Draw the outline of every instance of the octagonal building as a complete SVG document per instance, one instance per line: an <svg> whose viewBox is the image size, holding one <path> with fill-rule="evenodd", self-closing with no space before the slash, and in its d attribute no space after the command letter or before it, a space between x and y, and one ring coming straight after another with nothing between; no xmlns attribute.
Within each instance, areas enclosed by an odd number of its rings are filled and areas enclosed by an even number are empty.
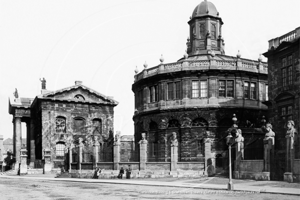
<svg viewBox="0 0 300 200"><path fill-rule="evenodd" d="M185 56L172 63L165 63L162 57L158 66L148 67L146 63L142 72L136 71L135 78L132 88L135 96L135 110L133 118L135 130L135 141L140 141L142 132L146 132L148 143L148 161L154 161L161 162L170 161L170 139L172 132L176 132L179 143L179 162L194 162L201 161L204 157L204 147L203 143L209 141L211 145L211 155L217 167L221 167L221 162L216 161L215 158L222 157L227 146L225 144L226 131L232 124L232 115L236 114L239 127L243 128L243 134L246 140L248 135L252 134L255 127L259 127L263 116L267 115L267 107L263 102L267 100L267 65L259 56L258 61L242 58L239 52L236 56L225 55L224 42L222 35L223 22L215 6L211 2L203 1L195 8L189 21L188 20L190 35L187 41L187 48ZM252 157L249 153L248 158Z"/></svg>

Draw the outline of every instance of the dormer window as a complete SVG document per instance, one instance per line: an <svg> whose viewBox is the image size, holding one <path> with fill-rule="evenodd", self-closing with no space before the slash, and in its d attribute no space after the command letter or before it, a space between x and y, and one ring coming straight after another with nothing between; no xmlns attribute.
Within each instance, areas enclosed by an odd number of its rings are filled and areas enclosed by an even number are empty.
<svg viewBox="0 0 300 200"><path fill-rule="evenodd" d="M82 95L78 94L74 96L74 99L82 101L86 100L85 99Z"/></svg>

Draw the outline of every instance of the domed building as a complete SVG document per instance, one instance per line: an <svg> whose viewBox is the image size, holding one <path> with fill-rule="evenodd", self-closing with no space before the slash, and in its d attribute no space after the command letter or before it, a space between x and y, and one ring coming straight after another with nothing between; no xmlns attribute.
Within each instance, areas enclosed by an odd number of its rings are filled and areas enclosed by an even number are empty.
<svg viewBox="0 0 300 200"><path fill-rule="evenodd" d="M255 132L254 128L261 126L260 122L267 113L267 106L262 103L267 100L267 65L259 56L258 61L242 58L239 52L236 56L225 55L224 42L222 35L223 22L214 4L205 0L195 8L189 21L190 36L187 42L187 50L185 55L176 62L165 64L162 56L159 65L148 68L146 63L142 72L136 71L135 78L132 89L135 95L135 112L133 117L135 130L135 141L140 141L142 132L146 132L148 143L148 161L154 161L161 162L170 160L169 141L172 133L176 131L179 144L179 162L193 162L202 161L204 156L204 142L210 141L213 162L217 167L221 167L222 163L216 159L222 157L227 147L224 139L227 135L226 130L232 126L232 116L236 114L238 126L242 128L245 140L253 134L262 134ZM249 158L255 156L253 152L244 156ZM261 142L260 147L262 151L263 146Z"/></svg>

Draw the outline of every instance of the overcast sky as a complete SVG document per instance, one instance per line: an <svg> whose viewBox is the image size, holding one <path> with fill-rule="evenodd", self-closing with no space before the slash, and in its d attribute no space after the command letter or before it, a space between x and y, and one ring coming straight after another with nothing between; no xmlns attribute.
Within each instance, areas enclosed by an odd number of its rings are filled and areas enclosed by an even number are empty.
<svg viewBox="0 0 300 200"><path fill-rule="evenodd" d="M107 96L112 96L120 103L115 109L115 131L120 131L124 135L133 134L134 126L132 119L134 111L134 95L131 89L133 82L134 70L136 65L141 72L145 60L148 64L148 68L158 65L160 56L162 53L166 63L176 61L183 56L186 49L186 40L189 34L189 27L187 23L195 8L202 0L61 0L0 0L0 135L4 135L4 138L12 137L13 130L12 117L8 112L8 99L17 87L20 97L29 97L33 98L40 93L41 85L39 79L44 76L47 81L47 89L55 90L74 85L74 80L82 80L83 84ZM219 12L224 24L222 30L225 41L225 55L235 56L239 49L243 58L257 60L259 54L268 51L268 40L282 35L300 26L300 0L213 0L214 4Z"/></svg>

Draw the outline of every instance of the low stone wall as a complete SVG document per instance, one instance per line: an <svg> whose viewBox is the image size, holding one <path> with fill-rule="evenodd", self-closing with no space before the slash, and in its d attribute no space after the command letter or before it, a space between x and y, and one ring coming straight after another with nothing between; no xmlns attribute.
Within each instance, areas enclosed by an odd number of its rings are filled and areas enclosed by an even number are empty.
<svg viewBox="0 0 300 200"><path fill-rule="evenodd" d="M171 163L169 162L147 162L146 165L146 169L150 171L156 171L163 170L170 171L171 167Z"/></svg>
<svg viewBox="0 0 300 200"><path fill-rule="evenodd" d="M139 170L139 167L140 163L138 162L120 162L119 164L120 168L123 167L125 169L129 168L128 167L129 164L131 168L133 170Z"/></svg>
<svg viewBox="0 0 300 200"><path fill-rule="evenodd" d="M245 179L264 180L270 180L270 172L263 172L264 166L264 160L241 160L240 162L239 169L238 171L234 171L234 178L239 179Z"/></svg>
<svg viewBox="0 0 300 200"><path fill-rule="evenodd" d="M157 170L153 171L149 170L141 170L143 171L136 170L132 170L131 177L131 178L135 179L136 178L156 178L175 177L179 177L177 178L184 177L203 177L204 175L204 171L184 170L171 171L167 170ZM95 170L72 170L71 174L70 172L71 178L93 178ZM116 179L119 173L119 170L102 170L101 173L98 178L101 179ZM126 176L126 172L123 176L124 179Z"/></svg>
<svg viewBox="0 0 300 200"><path fill-rule="evenodd" d="M28 168L27 170L27 174L43 174L43 169ZM59 168L54 168L56 169L52 169L51 172L53 174L60 174L61 173L61 169Z"/></svg>
<svg viewBox="0 0 300 200"><path fill-rule="evenodd" d="M108 170L113 170L114 164L113 162L98 162L97 165L98 168Z"/></svg>
<svg viewBox="0 0 300 200"><path fill-rule="evenodd" d="M203 162L178 162L177 165L178 169L183 170L189 170L200 171L204 171L205 169L204 170L205 166L204 168L205 163Z"/></svg>
<svg viewBox="0 0 300 200"><path fill-rule="evenodd" d="M300 182L300 159L294 159L293 174L294 182Z"/></svg>

